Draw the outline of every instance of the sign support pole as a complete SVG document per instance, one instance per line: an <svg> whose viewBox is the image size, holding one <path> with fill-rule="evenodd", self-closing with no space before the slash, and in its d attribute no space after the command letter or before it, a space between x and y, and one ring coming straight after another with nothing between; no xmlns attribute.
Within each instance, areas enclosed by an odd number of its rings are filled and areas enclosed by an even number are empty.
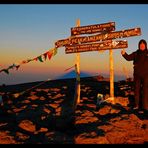
<svg viewBox="0 0 148 148"><path fill-rule="evenodd" d="M77 93L76 91L77 95L77 104L81 103L80 102L80 53L76 53L76 63L77 69L76 67L77 71L77 80L76 78L77 84Z"/></svg>
<svg viewBox="0 0 148 148"><path fill-rule="evenodd" d="M76 53L75 70L76 68L76 83L75 88L74 103L74 110L76 107L76 105L80 103L80 53ZM81 26L80 25L80 19L77 19L76 24L77 27Z"/></svg>
<svg viewBox="0 0 148 148"><path fill-rule="evenodd" d="M113 50L111 50L113 49L109 50L109 55L110 69L110 97L112 101L113 99L113 104L115 100L114 99L114 71L113 58Z"/></svg>

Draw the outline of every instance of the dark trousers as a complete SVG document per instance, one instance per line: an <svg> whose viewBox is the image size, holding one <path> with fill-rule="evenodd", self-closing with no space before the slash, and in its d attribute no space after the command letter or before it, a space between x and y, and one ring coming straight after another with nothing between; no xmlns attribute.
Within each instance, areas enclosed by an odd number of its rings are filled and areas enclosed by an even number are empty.
<svg viewBox="0 0 148 148"><path fill-rule="evenodd" d="M135 98L135 105L136 107L140 107L140 108L148 110L148 77L146 77L134 76L134 82L135 86L134 90Z"/></svg>

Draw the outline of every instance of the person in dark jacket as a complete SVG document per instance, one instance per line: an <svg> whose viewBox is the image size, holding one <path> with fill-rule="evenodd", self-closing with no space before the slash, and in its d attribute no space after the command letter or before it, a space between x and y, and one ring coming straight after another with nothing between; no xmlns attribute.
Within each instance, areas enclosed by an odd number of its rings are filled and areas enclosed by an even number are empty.
<svg viewBox="0 0 148 148"><path fill-rule="evenodd" d="M133 61L134 69L133 75L134 77L134 88L135 104L135 108L133 109L138 109L140 108L146 110L148 110L148 55L147 42L143 39L141 39L138 44L138 49L134 52L130 54L127 54L123 48L121 51L121 53L124 58L128 61ZM141 103L141 108L140 105L140 101Z"/></svg>

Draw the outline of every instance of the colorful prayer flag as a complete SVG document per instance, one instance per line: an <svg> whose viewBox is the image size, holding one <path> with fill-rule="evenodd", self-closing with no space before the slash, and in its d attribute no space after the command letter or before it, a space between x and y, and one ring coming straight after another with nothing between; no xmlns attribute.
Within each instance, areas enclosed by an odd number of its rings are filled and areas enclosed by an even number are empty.
<svg viewBox="0 0 148 148"><path fill-rule="evenodd" d="M8 74L9 74L9 73L8 69L3 69L4 72Z"/></svg>
<svg viewBox="0 0 148 148"><path fill-rule="evenodd" d="M42 56L41 54L38 58L39 61L42 62L43 62Z"/></svg>
<svg viewBox="0 0 148 148"><path fill-rule="evenodd" d="M54 57L57 53L57 48L54 48L53 51L53 55Z"/></svg>
<svg viewBox="0 0 148 148"><path fill-rule="evenodd" d="M47 52L43 54L45 60L46 62L48 52Z"/></svg>
<svg viewBox="0 0 148 148"><path fill-rule="evenodd" d="M49 51L47 55L48 55L48 59L50 60L53 54L53 52Z"/></svg>

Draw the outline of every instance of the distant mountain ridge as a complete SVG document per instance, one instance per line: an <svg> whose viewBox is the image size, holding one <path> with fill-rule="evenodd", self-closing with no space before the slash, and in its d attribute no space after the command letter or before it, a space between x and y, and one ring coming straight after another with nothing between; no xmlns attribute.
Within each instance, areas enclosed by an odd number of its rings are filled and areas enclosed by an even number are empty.
<svg viewBox="0 0 148 148"><path fill-rule="evenodd" d="M73 71L67 72L67 73L57 77L56 79L55 77L55 80L64 79L76 78L76 75L75 70L71 70ZM100 74L96 75L98 74L91 74L87 72L83 71L80 71L80 78L91 77L99 76L103 76L105 78L109 78L110 77L109 74L104 74L98 75ZM123 80L126 78L124 76L116 75L115 73L114 78L115 81Z"/></svg>
<svg viewBox="0 0 148 148"><path fill-rule="evenodd" d="M57 79L63 79L76 78L76 75L75 70L71 70L73 71L67 72L67 73L60 76L55 79L59 80ZM86 72L82 71L81 70L80 75L81 79L83 77L92 77L92 75Z"/></svg>

